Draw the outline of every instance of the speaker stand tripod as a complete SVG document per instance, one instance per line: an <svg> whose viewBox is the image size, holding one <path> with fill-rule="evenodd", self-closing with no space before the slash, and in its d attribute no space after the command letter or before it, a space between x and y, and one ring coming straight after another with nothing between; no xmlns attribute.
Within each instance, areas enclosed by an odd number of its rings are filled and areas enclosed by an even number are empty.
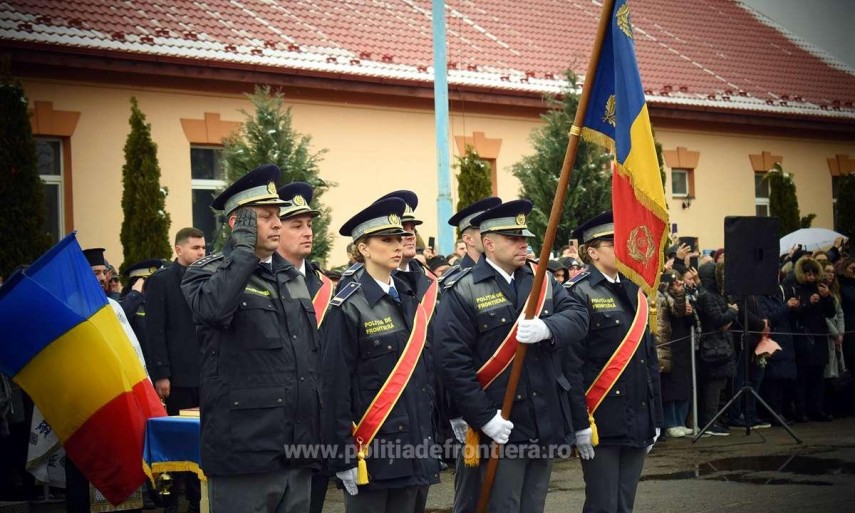
<svg viewBox="0 0 855 513"><path fill-rule="evenodd" d="M750 385L750 370L751 358L748 341L748 316L746 296L742 296L743 300L742 350L743 368L743 385L714 417L691 439L694 444L741 396L745 395L743 402L743 417L745 424L746 437L751 434L751 421L749 417L748 406L749 394L753 396L777 422L780 426L784 427L791 437L799 444L803 442L786 423L760 396Z"/></svg>

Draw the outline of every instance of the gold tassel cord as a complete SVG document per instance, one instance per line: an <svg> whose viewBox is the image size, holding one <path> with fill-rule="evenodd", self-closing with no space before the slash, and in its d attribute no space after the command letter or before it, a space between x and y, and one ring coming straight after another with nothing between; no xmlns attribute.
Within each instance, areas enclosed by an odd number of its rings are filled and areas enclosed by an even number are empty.
<svg viewBox="0 0 855 513"><path fill-rule="evenodd" d="M365 485L369 483L367 468L367 464L365 460L366 455L361 443L359 445L359 450L357 453L357 470L356 485Z"/></svg>
<svg viewBox="0 0 855 513"><path fill-rule="evenodd" d="M596 446L599 444L599 440L598 431L593 415L589 413L589 417L588 418L589 422L592 432L592 446Z"/></svg>
<svg viewBox="0 0 855 513"><path fill-rule="evenodd" d="M478 431L476 431L470 426L467 431L464 448L464 463L466 467L476 467L480 465L479 447L480 443Z"/></svg>

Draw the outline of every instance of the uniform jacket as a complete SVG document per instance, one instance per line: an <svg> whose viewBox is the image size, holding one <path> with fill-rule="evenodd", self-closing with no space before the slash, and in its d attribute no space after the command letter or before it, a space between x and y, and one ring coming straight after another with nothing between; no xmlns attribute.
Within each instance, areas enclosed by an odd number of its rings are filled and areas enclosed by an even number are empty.
<svg viewBox="0 0 855 513"><path fill-rule="evenodd" d="M477 381L476 372L494 353L520 315L531 289L534 275L527 265L515 271L516 292L483 257L473 267L445 290L439 307L437 329L445 384L453 398L453 402L466 422L475 428L481 428L492 419L501 407L510 374L510 366L484 390ZM509 443L563 444L573 427L567 392L572 392L577 410L585 406L578 365L567 375L562 372L559 356L561 349L584 338L588 323L583 306L569 295L550 275L546 277L552 281L552 297L548 297L539 315L552 333L552 339L529 345L510 418L514 425ZM587 417L583 415L584 425L576 429L587 427Z"/></svg>
<svg viewBox="0 0 855 513"><path fill-rule="evenodd" d="M194 388L200 385L201 354L192 313L181 289L181 283L187 269L175 260L171 265L159 270L148 278L145 289L146 303L146 335L144 347L146 351L147 365L153 381L169 377L171 386Z"/></svg>
<svg viewBox="0 0 855 513"><path fill-rule="evenodd" d="M201 464L206 475L230 475L266 472L314 463L303 459L286 459L285 448L319 443L319 392L318 388L319 340L313 305L307 295L303 276L278 254L273 254L272 269L266 268L252 252L239 247L229 253L212 255L193 264L186 272L182 284L182 290L192 311L202 352L201 385Z"/></svg>
<svg viewBox="0 0 855 513"><path fill-rule="evenodd" d="M145 299L144 295L139 292L131 289L127 294L118 301L128 319L129 323L141 346L143 354L147 354L146 339L146 314Z"/></svg>
<svg viewBox="0 0 855 513"><path fill-rule="evenodd" d="M360 286L338 305L331 304L321 328L324 373L322 430L324 443L335 447L337 452L331 463L334 473L356 467L352 430L354 423L358 423L397 363L409 339L418 301L411 284L398 276L405 273L397 273L393 280L401 300L400 305L387 295L367 272L361 272L356 282ZM430 447L436 440L432 420L434 396L429 360L432 356L426 346L407 385L376 436L373 447L395 447L402 452L405 448ZM376 450L370 450L366 459L370 483L360 488L371 490L429 485L438 482L439 462L425 454L420 457L407 457L403 451L397 458ZM342 297L348 292L344 289L338 296Z"/></svg>
<svg viewBox="0 0 855 513"><path fill-rule="evenodd" d="M645 329L644 338L626 368L594 414L601 446L614 446L644 447L653 443L655 428L663 425L660 391L659 370L654 337ZM570 289L570 293L585 306L590 317L590 326L587 336L571 347L576 358L582 362L583 385L586 391L614 353L628 331L636 312L638 287L621 274L619 283L612 287L599 270L591 266L587 275L577 281Z"/></svg>

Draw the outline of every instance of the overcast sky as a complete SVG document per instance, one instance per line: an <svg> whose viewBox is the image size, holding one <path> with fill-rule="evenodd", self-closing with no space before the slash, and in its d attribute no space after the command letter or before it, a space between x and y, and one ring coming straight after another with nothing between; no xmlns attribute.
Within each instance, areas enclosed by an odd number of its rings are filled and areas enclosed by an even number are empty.
<svg viewBox="0 0 855 513"><path fill-rule="evenodd" d="M855 69L855 1L851 0L741 0L747 5L762 13L791 32L821 48Z"/></svg>

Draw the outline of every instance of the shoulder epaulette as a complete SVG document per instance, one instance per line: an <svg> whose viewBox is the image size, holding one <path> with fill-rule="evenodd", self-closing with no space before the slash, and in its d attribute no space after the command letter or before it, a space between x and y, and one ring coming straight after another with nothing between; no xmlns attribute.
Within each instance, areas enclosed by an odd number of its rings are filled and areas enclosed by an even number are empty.
<svg viewBox="0 0 855 513"><path fill-rule="evenodd" d="M457 274L460 270L460 265L456 264L447 269L438 279L438 282L441 287L445 287L447 281Z"/></svg>
<svg viewBox="0 0 855 513"><path fill-rule="evenodd" d="M453 276L448 279L444 285L444 289L449 289L453 287L462 278L472 271L473 267L469 267L471 268L462 269Z"/></svg>
<svg viewBox="0 0 855 513"><path fill-rule="evenodd" d="M218 252L202 258L202 259L196 261L190 266L197 267L201 267L213 262L224 258L224 254L222 252Z"/></svg>
<svg viewBox="0 0 855 513"><path fill-rule="evenodd" d="M339 306L351 296L357 290L361 287L361 284L355 281L353 281L346 284L336 295L329 303L333 306Z"/></svg>
<svg viewBox="0 0 855 513"><path fill-rule="evenodd" d="M590 276L590 272L586 271L583 271L570 280L566 281L563 285L566 289L570 289L577 283L585 279Z"/></svg>
<svg viewBox="0 0 855 513"><path fill-rule="evenodd" d="M353 275L358 271L363 268L364 264L360 263L356 262L358 263L355 263L342 273L342 276L348 276L348 277Z"/></svg>

